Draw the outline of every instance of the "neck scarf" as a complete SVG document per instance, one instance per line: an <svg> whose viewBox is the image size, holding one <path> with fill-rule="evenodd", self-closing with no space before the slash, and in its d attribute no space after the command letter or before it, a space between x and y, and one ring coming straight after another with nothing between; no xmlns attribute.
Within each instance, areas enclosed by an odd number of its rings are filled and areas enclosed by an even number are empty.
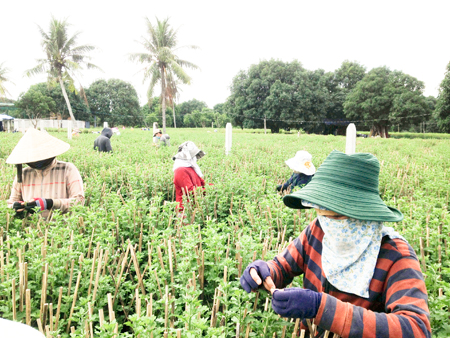
<svg viewBox="0 0 450 338"><path fill-rule="evenodd" d="M50 158L35 162L27 163L31 168L39 170L43 170L49 166L53 161L55 158L56 157L51 157L53 158Z"/></svg>
<svg viewBox="0 0 450 338"><path fill-rule="evenodd" d="M383 222L359 220L351 218L340 220L333 219L328 217L319 215L318 218L321 226L324 232L324 236L322 242L322 267L328 282L341 291L357 295L363 298L369 298L369 288L374 272L383 236L388 236L392 239L396 238L405 239L392 228L383 226ZM302 200L302 204L323 210L327 209Z"/></svg>
<svg viewBox="0 0 450 338"><path fill-rule="evenodd" d="M173 169L173 171L181 167L191 167L195 170L196 174L200 177L203 177L202 171L196 162L196 158L190 159L191 160L182 159L178 159L176 158L174 162Z"/></svg>

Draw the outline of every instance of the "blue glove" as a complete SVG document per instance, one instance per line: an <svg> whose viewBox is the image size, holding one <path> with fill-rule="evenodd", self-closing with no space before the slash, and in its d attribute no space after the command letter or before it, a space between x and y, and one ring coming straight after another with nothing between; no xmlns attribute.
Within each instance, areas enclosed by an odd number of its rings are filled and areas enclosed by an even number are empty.
<svg viewBox="0 0 450 338"><path fill-rule="evenodd" d="M268 265L265 261L261 260L257 260L252 263L248 265L240 279L241 285L247 293L257 290L263 283L266 278L271 276L270 271ZM262 281L260 285L255 282L250 274L250 269L254 268Z"/></svg>
<svg viewBox="0 0 450 338"><path fill-rule="evenodd" d="M283 317L290 318L312 318L316 317L322 298L322 294L311 290L299 288L288 288L281 290L275 290L272 296L272 307L275 312Z"/></svg>

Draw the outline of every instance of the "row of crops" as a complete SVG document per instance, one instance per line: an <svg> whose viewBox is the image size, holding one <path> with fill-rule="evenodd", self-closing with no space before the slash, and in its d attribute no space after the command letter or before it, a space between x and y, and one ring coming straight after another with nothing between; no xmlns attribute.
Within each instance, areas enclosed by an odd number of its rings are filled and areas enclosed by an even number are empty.
<svg viewBox="0 0 450 338"><path fill-rule="evenodd" d="M239 278L248 263L256 259L270 259L285 248L315 216L314 212L293 210L284 206L274 187L292 174L283 162L302 149L310 151L317 168L333 149L344 150L345 137L301 135L270 135L243 133L234 134L232 155L224 156L224 132L209 133L205 130L169 129L172 147L153 148L150 132L129 129L112 138L113 154L100 154L91 150L96 134L82 134L70 141L72 148L58 159L72 162L78 167L84 180L86 205L75 207L70 215L53 214L50 223L39 220L37 214L26 220L16 219L4 201L9 197L15 169L4 162L22 135L0 133L0 316L29 324L54 337L292 337L298 322L281 318L271 310L270 295L264 292L248 294L239 286ZM413 246L422 265L428 291L433 336L450 337L450 272L448 238L450 227L448 208L450 185L450 148L447 140L426 139L357 139L357 151L374 153L381 162L380 192L387 204L400 209L405 215L404 221L393 225ZM214 183L186 209L186 219L178 219L175 211L172 164L171 158L180 143L187 140L193 141L208 154L199 162L207 182ZM64 140L65 133L52 133ZM301 278L296 278L294 286L301 285Z"/></svg>

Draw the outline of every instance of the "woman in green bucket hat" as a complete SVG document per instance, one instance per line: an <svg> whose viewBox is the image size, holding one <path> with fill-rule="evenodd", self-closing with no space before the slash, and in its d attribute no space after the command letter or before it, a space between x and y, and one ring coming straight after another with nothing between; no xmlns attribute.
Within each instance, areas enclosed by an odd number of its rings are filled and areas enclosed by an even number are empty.
<svg viewBox="0 0 450 338"><path fill-rule="evenodd" d="M305 319L313 318L318 332L316 337L323 337L327 330L342 337L431 337L427 293L417 256L405 239L392 228L384 226L383 222L400 222L404 217L399 210L386 206L379 195L378 182L380 166L376 157L371 154L359 153L348 155L334 150L324 161L309 184L299 191L284 197L283 201L288 207L298 209L315 208L317 216L289 246L272 260L267 262L259 260L248 265L241 278L241 285L248 292L264 288L272 293L272 306L275 312L284 317L303 319L302 328L308 329ZM303 274L303 288L286 288L295 276Z"/></svg>

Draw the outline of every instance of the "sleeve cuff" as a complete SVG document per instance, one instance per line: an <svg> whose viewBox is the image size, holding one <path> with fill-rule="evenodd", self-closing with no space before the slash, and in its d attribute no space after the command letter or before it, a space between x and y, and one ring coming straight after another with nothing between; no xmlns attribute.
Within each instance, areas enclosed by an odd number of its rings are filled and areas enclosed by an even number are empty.
<svg viewBox="0 0 450 338"><path fill-rule="evenodd" d="M61 201L58 199L53 199L53 208L51 209L60 209L61 207Z"/></svg>

